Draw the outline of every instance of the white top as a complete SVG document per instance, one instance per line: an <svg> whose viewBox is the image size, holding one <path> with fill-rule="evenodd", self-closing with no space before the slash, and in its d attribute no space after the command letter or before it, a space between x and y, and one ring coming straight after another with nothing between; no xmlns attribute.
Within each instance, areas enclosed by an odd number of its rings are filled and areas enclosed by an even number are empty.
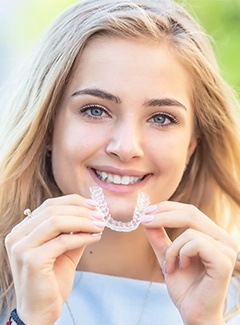
<svg viewBox="0 0 240 325"><path fill-rule="evenodd" d="M141 325L178 325L183 324L180 314L170 298L165 284L132 279L99 274L86 272L81 272L77 271L76 274L72 291L67 302L63 307L61 318L54 325ZM229 288L228 303L228 310L232 310L236 304L236 295L237 291L236 286L240 282L234 277ZM227 321L227 325L240 325L240 313Z"/></svg>

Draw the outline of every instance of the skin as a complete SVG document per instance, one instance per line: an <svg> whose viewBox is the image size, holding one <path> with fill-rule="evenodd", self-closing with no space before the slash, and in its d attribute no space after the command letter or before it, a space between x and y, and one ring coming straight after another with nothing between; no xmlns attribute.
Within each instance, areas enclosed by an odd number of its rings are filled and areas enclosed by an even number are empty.
<svg viewBox="0 0 240 325"><path fill-rule="evenodd" d="M83 270L147 280L165 282L172 298L186 324L224 324L222 311L237 252L237 245L230 236L196 208L190 205L167 201L176 190L196 145L194 134L194 110L191 99L191 78L186 69L172 54L166 44L159 44L144 40L111 39L102 37L91 42L85 49L64 94L56 116L52 141L50 147L52 151L53 171L56 182L63 193L62 197L48 200L35 210L31 219L27 218L13 229L7 237L6 242L15 284L19 315L25 323L51 325L60 315L62 305L71 290L75 269ZM108 206L114 218L123 221L130 220L135 206L138 189L147 192L152 202L142 217L142 224L136 231L129 233L119 233L106 229L100 234L105 225L93 202L89 201L89 187L96 184L102 186ZM117 185L104 182L95 176L94 169L120 175L146 176L142 181L131 185ZM181 234L171 241L164 227Z"/></svg>
<svg viewBox="0 0 240 325"><path fill-rule="evenodd" d="M177 188L185 168L196 145L196 141L193 135L193 110L191 103L191 97L190 78L183 67L176 61L166 47L144 41L135 43L124 40L117 41L108 38L95 40L85 50L77 67L74 75L63 97L55 123L52 147L53 170L56 182L64 194L77 193L86 197L90 195L89 186L99 184L104 190L104 194L112 215L119 220L127 220L131 219L136 202L137 191L140 189L148 194L152 203L167 200ZM146 176L146 180L138 183L134 186L116 186L102 182L95 177L92 168L111 173L123 175ZM100 117L94 116L91 109L84 113L80 112L87 105L92 105L93 109L99 109ZM95 89L113 95L114 99L102 99ZM156 105L161 101L174 101L178 104ZM157 118L162 122L156 124ZM176 122L170 120L175 118Z"/></svg>

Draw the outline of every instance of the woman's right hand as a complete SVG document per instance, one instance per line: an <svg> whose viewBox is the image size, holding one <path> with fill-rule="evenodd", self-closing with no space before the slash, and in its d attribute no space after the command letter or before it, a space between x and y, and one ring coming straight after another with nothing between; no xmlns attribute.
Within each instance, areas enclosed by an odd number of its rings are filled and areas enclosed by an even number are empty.
<svg viewBox="0 0 240 325"><path fill-rule="evenodd" d="M19 316L24 323L34 325L44 324L45 325L52 325L60 317L62 306L70 293L73 283L75 270L83 253L85 247L90 244L95 243L101 239L101 233L104 228L104 223L101 221L103 217L91 200L87 200L78 195L68 195L61 197L47 200L40 206L32 212L32 218L27 217L23 221L13 228L11 232L7 235L5 242L9 258L12 271L17 303L17 309Z"/></svg>

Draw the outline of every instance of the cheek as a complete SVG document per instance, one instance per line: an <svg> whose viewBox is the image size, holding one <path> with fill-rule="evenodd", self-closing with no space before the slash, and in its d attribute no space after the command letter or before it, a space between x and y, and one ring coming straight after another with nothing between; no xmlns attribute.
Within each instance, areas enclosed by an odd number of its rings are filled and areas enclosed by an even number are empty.
<svg viewBox="0 0 240 325"><path fill-rule="evenodd" d="M99 145L93 137L89 137L73 130L68 133L66 128L63 133L56 132L54 135L52 145L52 169L54 178L56 183L63 194L77 193L83 195L89 194L84 192L84 188L89 187L88 183L86 186L86 167L91 158L96 154Z"/></svg>
<svg viewBox="0 0 240 325"><path fill-rule="evenodd" d="M157 203L161 201L169 200L172 196L178 187L184 173L186 162L186 155L187 150L183 150L177 147L173 146L165 146L167 147L162 147L157 150L155 150L152 156L153 167L155 171L155 176L154 185L145 190L149 195L152 204Z"/></svg>
<svg viewBox="0 0 240 325"><path fill-rule="evenodd" d="M92 137L89 138L85 136L77 136L72 133L65 136L58 137L57 141L53 141L52 157L53 163L53 167L57 167L58 165L63 166L63 164L66 169L69 165L72 168L74 164L79 164L92 154L96 149L96 142L94 142Z"/></svg>
<svg viewBox="0 0 240 325"><path fill-rule="evenodd" d="M52 167L54 176L56 181L63 178L63 173L69 177L71 176L71 179L75 175L79 174L80 169L88 160L90 158L104 148L104 139L107 137L101 136L99 131L95 132L96 128L92 128L90 124L81 124L73 119L64 119L64 121L59 121L55 125L53 136L52 147Z"/></svg>
<svg viewBox="0 0 240 325"><path fill-rule="evenodd" d="M66 159L70 158L75 160L75 159L88 153L88 151L91 151L93 147L97 145L97 141L99 140L99 136L96 134L94 134L94 130L89 124L85 124L79 123L78 119L67 116L60 119L56 123L53 136L53 143L52 147L56 157L63 155Z"/></svg>
<svg viewBox="0 0 240 325"><path fill-rule="evenodd" d="M169 170L174 169L180 169L180 170L184 168L187 160L188 154L188 148L189 144L186 140L181 137L175 137L173 138L167 138L163 139L156 144L150 143L148 147L148 151L156 165L159 166L159 169Z"/></svg>

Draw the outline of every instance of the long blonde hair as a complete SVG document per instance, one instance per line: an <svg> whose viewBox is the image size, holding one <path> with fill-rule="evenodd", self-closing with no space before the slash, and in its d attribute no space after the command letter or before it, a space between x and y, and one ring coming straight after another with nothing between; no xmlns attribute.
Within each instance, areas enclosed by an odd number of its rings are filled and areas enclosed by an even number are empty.
<svg viewBox="0 0 240 325"><path fill-rule="evenodd" d="M0 312L11 306L13 295L9 294L12 284L12 276L4 245L4 239L14 226L23 219L22 211L27 207L34 209L47 198L60 194L51 173L51 163L46 149L50 139L56 111L63 92L71 76L80 53L91 39L105 35L130 38L147 37L156 41L167 41L171 49L187 68L193 77L194 83L195 132L198 138L198 145L178 188L171 199L194 204L211 217L217 224L235 235L239 237L240 203L240 145L235 113L239 105L234 93L221 78L208 38L195 20L179 5L169 0L91 0L77 3L68 9L53 23L52 27L48 30L29 60L28 67L6 94L5 111L1 118L0 135L0 225L1 232L0 255L1 274L0 279L0 290L3 294L1 299ZM240 266L236 264L235 273L240 272Z"/></svg>

